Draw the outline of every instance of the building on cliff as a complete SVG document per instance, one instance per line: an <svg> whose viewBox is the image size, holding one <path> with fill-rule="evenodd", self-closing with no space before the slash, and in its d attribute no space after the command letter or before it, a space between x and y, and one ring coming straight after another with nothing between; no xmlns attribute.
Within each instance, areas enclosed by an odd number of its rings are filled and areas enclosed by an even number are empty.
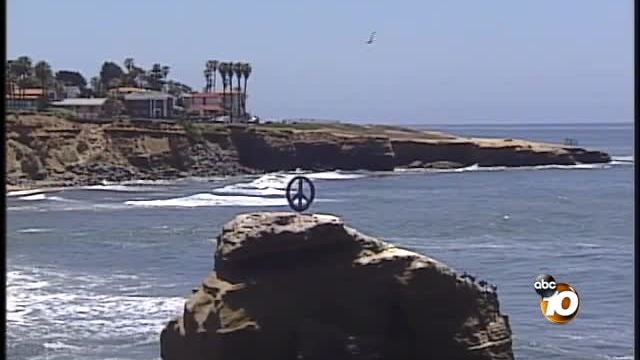
<svg viewBox="0 0 640 360"><path fill-rule="evenodd" d="M191 117L203 119L211 119L225 114L225 109L223 103L223 98L220 93L206 92L187 94L182 97L184 108L187 115Z"/></svg>
<svg viewBox="0 0 640 360"><path fill-rule="evenodd" d="M85 120L96 120L102 118L105 112L105 105L107 98L73 98L71 99L66 99L59 101L52 102L50 106L70 110L77 118Z"/></svg>
<svg viewBox="0 0 640 360"><path fill-rule="evenodd" d="M13 89L13 92L6 93L6 105L9 110L28 110L33 111L37 110L40 103L44 96L43 89L39 88L21 88L17 87ZM58 95L56 93L53 89L46 94L49 99L57 100Z"/></svg>
<svg viewBox="0 0 640 360"><path fill-rule="evenodd" d="M128 114L133 117L150 118L172 118L174 115L174 107L175 99L172 95L160 92L152 91L141 92L131 93L124 96L125 106Z"/></svg>

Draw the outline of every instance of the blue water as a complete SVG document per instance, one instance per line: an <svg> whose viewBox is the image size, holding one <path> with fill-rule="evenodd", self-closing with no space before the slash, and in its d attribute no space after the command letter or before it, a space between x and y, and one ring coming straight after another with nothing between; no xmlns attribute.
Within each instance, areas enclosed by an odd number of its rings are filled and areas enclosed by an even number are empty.
<svg viewBox="0 0 640 360"><path fill-rule="evenodd" d="M352 176L337 172L314 174L318 197L311 210L340 215L352 228L428 255L497 285L502 311L510 316L517 359L631 359L633 355L633 162L633 124L595 125L529 125L457 126L437 129L464 135L522 138L558 142L567 137L578 139L581 146L608 151L624 161L604 166L565 168L494 169L444 173L365 173ZM214 240L222 225L240 212L285 209L283 198L277 195L290 176L272 174L261 178L193 179L169 183L108 186L89 189L72 189L51 193L8 197L7 356L13 359L159 359L159 333L166 321L180 313L185 299L213 267ZM531 283L539 273L548 273L576 288L582 300L577 319L565 325L554 325L543 318Z"/></svg>

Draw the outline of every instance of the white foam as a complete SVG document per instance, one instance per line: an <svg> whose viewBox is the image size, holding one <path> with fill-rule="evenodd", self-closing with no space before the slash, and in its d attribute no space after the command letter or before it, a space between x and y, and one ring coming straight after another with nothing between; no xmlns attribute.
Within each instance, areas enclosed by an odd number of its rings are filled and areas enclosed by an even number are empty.
<svg viewBox="0 0 640 360"><path fill-rule="evenodd" d="M58 196L51 196L43 193L39 193L37 194L30 195L26 196L23 196L18 198L19 200L30 201L45 201L43 200L62 202L79 202L78 200L74 200L65 198Z"/></svg>
<svg viewBox="0 0 640 360"><path fill-rule="evenodd" d="M596 163L592 164L582 164L566 165L552 164L548 165L526 166L509 167L505 166L479 166L477 163L466 167L450 169L428 169L420 168L416 169L398 168L394 169L394 172L405 173L454 173L473 172L496 171L540 170L548 170L552 169L571 170L602 169L606 169L611 167L611 163Z"/></svg>
<svg viewBox="0 0 640 360"><path fill-rule="evenodd" d="M200 193L189 196L165 199L147 200L132 200L124 202L126 205L148 207L193 207L216 206L284 206L288 204L284 197L278 198L266 198L254 196L235 196L219 195L208 193Z"/></svg>
<svg viewBox="0 0 640 360"><path fill-rule="evenodd" d="M612 161L625 162L634 162L634 156L632 155L626 155L622 156L613 156L611 157Z"/></svg>
<svg viewBox="0 0 640 360"><path fill-rule="evenodd" d="M307 177L311 179L322 180L346 180L362 178L367 175L360 173L346 173L339 171L332 171L312 173L305 175Z"/></svg>
<svg viewBox="0 0 640 360"><path fill-rule="evenodd" d="M348 173L344 173L340 171L317 172L315 173L298 170L294 172L288 172L272 173L264 175L250 182L243 182L232 184L219 188L213 189L213 194L254 196L267 197L284 197L287 185L295 176L302 175L314 180L347 180L360 178L365 176L364 174Z"/></svg>
<svg viewBox="0 0 640 360"><path fill-rule="evenodd" d="M41 188L25 190L21 190L11 191L7 192L6 196L8 197L25 196L29 195L45 193L52 192L57 192L63 190L63 188L57 187L53 187L49 188Z"/></svg>
<svg viewBox="0 0 640 360"><path fill-rule="evenodd" d="M23 229L17 230L17 233L42 233L51 232L52 230L53 229L45 228L27 228Z"/></svg>
<svg viewBox="0 0 640 360"><path fill-rule="evenodd" d="M97 185L83 186L79 189L90 190L110 191L125 192L137 192L154 191L159 189L151 187L135 186L131 186L119 184L113 185L106 185Z"/></svg>
<svg viewBox="0 0 640 360"><path fill-rule="evenodd" d="M22 200L31 201L36 201L43 200L47 199L47 198L46 194L42 193L36 193L38 194L23 196L18 199Z"/></svg>
<svg viewBox="0 0 640 360"><path fill-rule="evenodd" d="M42 345L47 349L59 350L62 349L80 349L80 347L68 344L66 344L60 341L55 341L53 342L46 342Z"/></svg>
<svg viewBox="0 0 640 360"><path fill-rule="evenodd" d="M7 328L9 334L18 333L27 340L41 340L49 350L73 350L70 339L84 339L101 340L119 338L136 340L158 335L168 320L181 313L185 301L184 297L158 296L149 296L144 292L137 291L132 293L125 292L117 295L104 293L105 288L122 291L127 288L121 284L122 279L116 279L106 276L88 276L84 274L66 273L53 269L24 268L7 272L7 296L6 300ZM61 331L50 332L53 327Z"/></svg>

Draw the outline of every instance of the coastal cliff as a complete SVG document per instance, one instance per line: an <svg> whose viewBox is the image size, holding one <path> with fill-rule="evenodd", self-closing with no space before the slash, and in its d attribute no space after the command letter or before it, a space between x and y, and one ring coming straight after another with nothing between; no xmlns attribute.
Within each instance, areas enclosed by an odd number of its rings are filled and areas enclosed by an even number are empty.
<svg viewBox="0 0 640 360"><path fill-rule="evenodd" d="M432 258L399 248L360 233L346 226L336 216L286 213L253 213L240 215L226 225L217 239L214 270L186 302L182 316L169 322L161 334L161 356L163 360L228 359L338 359L454 359L513 359L511 333L507 316L500 313L498 298L494 287L460 274Z"/></svg>
<svg viewBox="0 0 640 360"><path fill-rule="evenodd" d="M508 139L463 138L443 133L382 126L362 126L346 124L324 125L225 125L138 121L118 121L104 124L74 122L50 115L28 115L6 114L7 183L11 186L73 185L137 179L169 179L181 177L245 174L301 168L307 170L391 170L397 167L459 167L477 164L481 166L523 166L557 164L568 165L579 163L603 163L611 160L606 153L559 145Z"/></svg>

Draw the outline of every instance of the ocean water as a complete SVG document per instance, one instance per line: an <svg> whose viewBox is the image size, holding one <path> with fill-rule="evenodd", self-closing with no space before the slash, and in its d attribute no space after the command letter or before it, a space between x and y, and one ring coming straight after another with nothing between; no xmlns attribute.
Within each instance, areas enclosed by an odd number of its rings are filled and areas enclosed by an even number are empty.
<svg viewBox="0 0 640 360"><path fill-rule="evenodd" d="M559 142L566 137L577 138L582 146L608 151L616 157L610 165L552 166L515 169L469 167L457 171L361 173L328 172L308 174L316 181L317 199L310 210L335 214L362 232L430 256L497 285L502 311L510 316L516 359L633 359L633 124L545 125L452 126L439 129L465 135L507 137ZM270 174L259 177L246 177L155 182L134 182L40 192L12 193L7 197L7 356L12 359L159 359L159 334L165 323L180 313L186 298L212 268L215 237L224 223L243 211L286 210L283 190L291 174ZM567 325L554 325L543 318L532 284L538 273L548 273L576 288L582 301L577 317Z"/></svg>

